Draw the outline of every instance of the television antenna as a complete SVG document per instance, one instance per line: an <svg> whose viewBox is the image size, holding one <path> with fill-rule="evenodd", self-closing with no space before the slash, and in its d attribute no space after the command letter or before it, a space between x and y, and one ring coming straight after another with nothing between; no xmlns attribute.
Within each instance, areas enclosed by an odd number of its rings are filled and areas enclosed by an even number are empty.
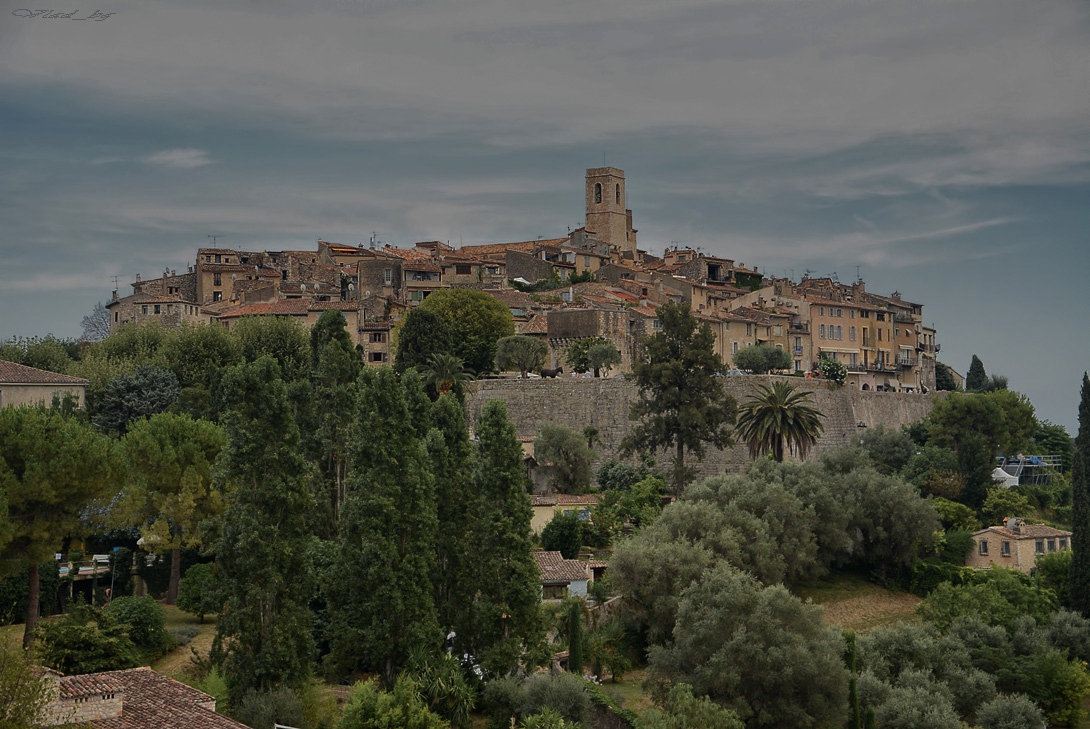
<svg viewBox="0 0 1090 729"><path fill-rule="evenodd" d="M213 244L213 248L217 246L217 235L207 235L206 237L212 240Z"/></svg>
<svg viewBox="0 0 1090 729"><path fill-rule="evenodd" d="M816 272L814 269L806 268L804 271L803 278L809 278L813 275L812 274Z"/></svg>

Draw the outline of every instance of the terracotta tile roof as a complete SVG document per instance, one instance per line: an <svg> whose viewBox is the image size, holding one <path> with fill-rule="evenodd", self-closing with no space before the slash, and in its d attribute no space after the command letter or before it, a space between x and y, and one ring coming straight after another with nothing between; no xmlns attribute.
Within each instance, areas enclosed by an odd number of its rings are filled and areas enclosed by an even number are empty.
<svg viewBox="0 0 1090 729"><path fill-rule="evenodd" d="M589 578L587 564L578 560L565 560L559 551L534 551L534 557L543 583L568 583L579 580L585 580Z"/></svg>
<svg viewBox="0 0 1090 729"><path fill-rule="evenodd" d="M276 315L283 316L291 315L300 316L305 316L310 302L305 299L283 299L275 302L246 305L220 315L220 319L230 319L248 316Z"/></svg>
<svg viewBox="0 0 1090 729"><path fill-rule="evenodd" d="M530 307L533 303L533 298L531 294L512 289L485 289L484 291L509 308L524 309Z"/></svg>
<svg viewBox="0 0 1090 729"><path fill-rule="evenodd" d="M357 301L339 301L309 301L307 307L307 311L322 311L332 309L343 311L355 311L360 307Z"/></svg>
<svg viewBox="0 0 1090 729"><path fill-rule="evenodd" d="M532 252L537 246L542 245L556 244L566 242L568 238L553 239L493 244L464 246L457 250L464 255L486 255L503 253L508 250L513 250L528 253Z"/></svg>
<svg viewBox="0 0 1090 729"><path fill-rule="evenodd" d="M441 273L441 268L436 264L424 261L407 261L401 265L404 270L419 271Z"/></svg>
<svg viewBox="0 0 1090 729"><path fill-rule="evenodd" d="M654 307L648 306L641 306L630 309L630 311L634 312L643 316L654 318L657 317L657 313Z"/></svg>
<svg viewBox="0 0 1090 729"><path fill-rule="evenodd" d="M1065 537L1072 537L1072 532L1059 529L1043 524L1035 524L1033 525L1022 525L1019 534L1004 526L992 526L973 533L975 537L990 531L1014 540Z"/></svg>
<svg viewBox="0 0 1090 729"><path fill-rule="evenodd" d="M94 694L112 693L121 695L121 715L90 721L88 725L97 729L245 729L245 725L216 713L214 697L160 674L148 667L67 677L59 679L61 698L78 698Z"/></svg>
<svg viewBox="0 0 1090 729"><path fill-rule="evenodd" d="M547 317L543 314L535 314L530 320L519 327L519 333L524 335L543 334L548 334Z"/></svg>
<svg viewBox="0 0 1090 729"><path fill-rule="evenodd" d="M23 365L0 359L0 383L11 384L58 384L89 385L87 380Z"/></svg>

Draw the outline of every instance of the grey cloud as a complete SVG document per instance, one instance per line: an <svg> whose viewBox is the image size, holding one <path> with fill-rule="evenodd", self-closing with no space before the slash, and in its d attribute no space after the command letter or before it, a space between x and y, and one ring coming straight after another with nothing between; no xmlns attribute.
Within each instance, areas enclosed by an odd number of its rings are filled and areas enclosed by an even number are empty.
<svg viewBox="0 0 1090 729"><path fill-rule="evenodd" d="M144 163L155 166L190 169L214 163L204 150L189 148L179 148L159 151L143 158Z"/></svg>

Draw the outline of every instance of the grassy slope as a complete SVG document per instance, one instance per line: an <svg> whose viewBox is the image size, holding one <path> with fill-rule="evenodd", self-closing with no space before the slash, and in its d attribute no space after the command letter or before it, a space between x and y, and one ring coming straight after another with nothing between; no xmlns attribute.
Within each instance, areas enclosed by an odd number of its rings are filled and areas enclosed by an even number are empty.
<svg viewBox="0 0 1090 729"><path fill-rule="evenodd" d="M856 631L865 631L878 627L917 620L915 610L922 599L909 593L888 590L872 583L859 576L841 574L822 581L816 585L795 590L802 599L808 598L825 609L825 622Z"/></svg>

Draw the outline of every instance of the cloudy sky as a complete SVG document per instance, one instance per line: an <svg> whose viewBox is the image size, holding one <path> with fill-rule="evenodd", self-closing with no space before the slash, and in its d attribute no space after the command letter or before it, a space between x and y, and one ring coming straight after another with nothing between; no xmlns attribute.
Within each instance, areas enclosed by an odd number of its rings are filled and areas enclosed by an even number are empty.
<svg viewBox="0 0 1090 729"><path fill-rule="evenodd" d="M642 247L657 253L674 241L797 279L808 269L917 301L938 329L943 361L965 373L973 353L1032 399L1040 416L1074 429L1079 380L1090 361L1090 6L1085 0L839 1L458 0L226 1L105 0L102 7L51 5L53 18L25 0L0 0L0 338L35 334L78 335L81 316L108 296L118 275L124 296L133 277L184 268L213 234L222 246L255 249L310 248L318 238L354 244L372 236L402 247L421 240L486 243L558 236L583 223L583 170L603 163L623 168Z"/></svg>

